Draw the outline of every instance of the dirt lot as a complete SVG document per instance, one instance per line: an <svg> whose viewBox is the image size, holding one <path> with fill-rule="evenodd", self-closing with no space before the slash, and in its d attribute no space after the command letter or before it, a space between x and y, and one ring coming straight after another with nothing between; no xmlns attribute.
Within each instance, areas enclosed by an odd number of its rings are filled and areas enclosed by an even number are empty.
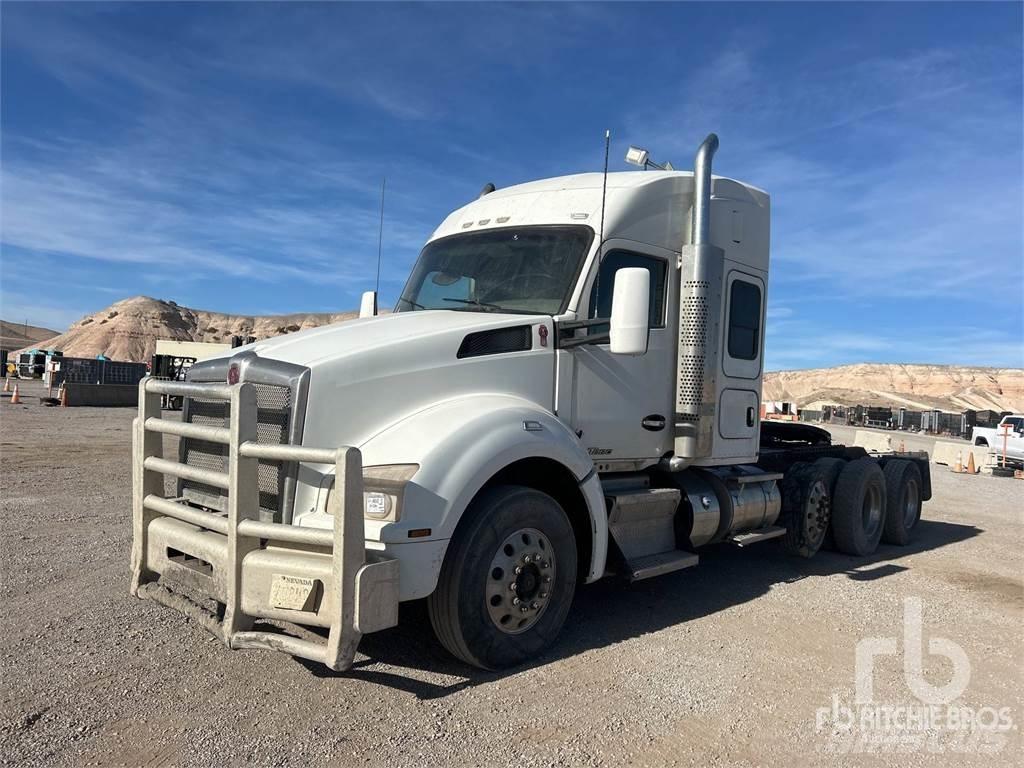
<svg viewBox="0 0 1024 768"><path fill-rule="evenodd" d="M23 407L0 402L2 465L2 597L4 608L0 761L21 765L692 765L835 765L838 752L849 752L844 763L879 765L1020 765L1024 598L1022 532L1024 481L934 472L935 491L912 546L883 548L868 561L826 552L809 561L787 558L773 542L742 550L723 545L705 552L699 567L632 586L611 580L581 589L558 647L530 667L503 674L484 674L452 661L433 639L422 604L403 606L400 627L364 639L355 670L337 675L285 656L261 651L230 652L181 615L127 595L130 530L130 409L46 409L32 400ZM883 731L862 728L860 741L843 739L831 707L854 706L854 647L865 638L893 638L898 654L876 658L873 700L897 706L921 706L905 679L903 599L919 597L923 608L924 679L942 686L962 667L928 651L928 641L945 638L962 648L970 665L969 684L954 704L975 709L1008 707L1009 730L983 733L981 739L934 725L895 755Z"/></svg>

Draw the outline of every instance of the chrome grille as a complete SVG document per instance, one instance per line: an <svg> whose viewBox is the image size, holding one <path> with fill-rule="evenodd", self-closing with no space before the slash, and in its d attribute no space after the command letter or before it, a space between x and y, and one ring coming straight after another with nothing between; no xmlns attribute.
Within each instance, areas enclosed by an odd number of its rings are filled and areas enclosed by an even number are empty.
<svg viewBox="0 0 1024 768"><path fill-rule="evenodd" d="M256 383L257 411L257 442L261 444L287 444L293 412L292 390L286 386L272 384ZM283 516L282 500L285 482L289 468L286 462L259 459L258 478L260 519L269 522L282 522ZM184 437L181 448L182 462L200 468L228 471L227 446ZM224 402L202 400L191 398L186 411L188 421L198 424L225 427L229 425L229 405ZM195 503L226 512L225 496L221 489L188 480L181 480L179 494Z"/></svg>

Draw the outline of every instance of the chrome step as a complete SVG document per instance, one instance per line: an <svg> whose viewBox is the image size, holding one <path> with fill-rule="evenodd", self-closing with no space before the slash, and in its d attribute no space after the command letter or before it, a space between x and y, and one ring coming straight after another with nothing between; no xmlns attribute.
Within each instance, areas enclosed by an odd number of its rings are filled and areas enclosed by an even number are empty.
<svg viewBox="0 0 1024 768"><path fill-rule="evenodd" d="M679 550L673 550L666 552L632 559L628 561L629 572L628 577L631 582L646 579L694 566L700 561L698 555L690 552Z"/></svg>
<svg viewBox="0 0 1024 768"><path fill-rule="evenodd" d="M605 494L609 504L608 528L612 538L628 561L655 554L674 551L676 547L674 518L680 502L680 490L672 488L642 488L621 492Z"/></svg>
<svg viewBox="0 0 1024 768"><path fill-rule="evenodd" d="M729 537L727 541L731 542L741 547L780 537L786 533L786 528L781 526L767 526L767 527Z"/></svg>

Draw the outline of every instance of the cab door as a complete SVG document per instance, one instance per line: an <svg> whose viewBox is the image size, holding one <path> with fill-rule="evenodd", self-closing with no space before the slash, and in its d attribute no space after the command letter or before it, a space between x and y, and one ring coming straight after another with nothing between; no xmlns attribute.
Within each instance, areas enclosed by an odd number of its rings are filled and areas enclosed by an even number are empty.
<svg viewBox="0 0 1024 768"><path fill-rule="evenodd" d="M616 462L649 463L665 454L672 446L672 405L674 386L674 336L669 327L670 307L674 297L670 276L676 273L676 255L666 250L630 241L610 240L604 246L600 263L592 269L579 306L579 317L592 320L610 317L616 270L629 267L645 268L650 274L649 334L647 352L637 356L612 355L607 341L568 348L573 364L559 368L560 386L568 384L563 377L571 375L572 409L571 424L596 464L616 469ZM589 338L609 332L605 322L587 329Z"/></svg>
<svg viewBox="0 0 1024 768"><path fill-rule="evenodd" d="M721 370L718 377L718 422L714 441L713 458L717 463L722 460L751 461L758 455L760 428L760 404L763 364L763 349L765 304L764 300L765 284L764 277L733 262L726 262L726 272L723 295L725 299L723 333L720 343L721 355Z"/></svg>

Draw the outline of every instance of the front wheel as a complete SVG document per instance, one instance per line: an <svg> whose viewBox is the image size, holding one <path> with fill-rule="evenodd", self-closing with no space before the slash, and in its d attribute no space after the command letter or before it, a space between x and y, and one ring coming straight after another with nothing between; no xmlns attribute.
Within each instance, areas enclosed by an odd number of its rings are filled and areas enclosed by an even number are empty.
<svg viewBox="0 0 1024 768"><path fill-rule="evenodd" d="M572 526L560 505L551 496L527 487L507 485L485 490L474 500L449 547L435 591L427 601L431 623L440 642L453 655L474 666L493 670L520 664L537 656L556 639L569 611L576 587L577 553Z"/></svg>

